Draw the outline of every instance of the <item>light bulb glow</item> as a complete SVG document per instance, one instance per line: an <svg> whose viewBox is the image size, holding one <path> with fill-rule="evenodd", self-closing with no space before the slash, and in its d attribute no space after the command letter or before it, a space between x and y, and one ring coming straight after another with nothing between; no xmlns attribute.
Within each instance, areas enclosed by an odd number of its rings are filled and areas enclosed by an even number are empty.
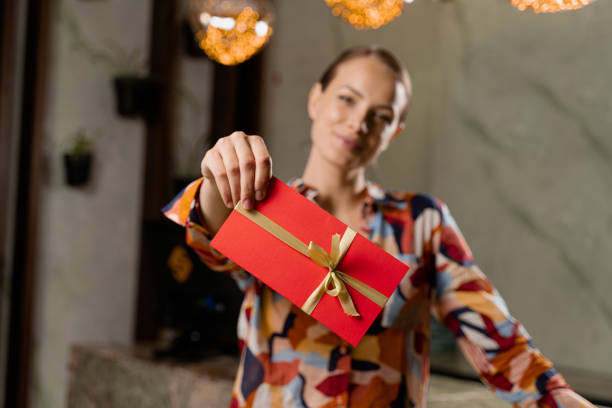
<svg viewBox="0 0 612 408"><path fill-rule="evenodd" d="M266 22L262 21L258 21L255 26L255 31L256 35L260 36L264 36L268 33L269 27L269 26Z"/></svg>
<svg viewBox="0 0 612 408"><path fill-rule="evenodd" d="M205 26L209 24L211 19L211 15L208 13L204 12L199 15L199 20L201 24Z"/></svg>
<svg viewBox="0 0 612 408"><path fill-rule="evenodd" d="M227 65L235 65L245 61L258 51L268 40L272 32L271 27L265 22L259 20L259 14L249 7L247 7L240 12L235 18L227 17L222 18L214 16L211 18L210 23L206 28L196 32L196 38L200 46L209 57L222 64Z"/></svg>
<svg viewBox="0 0 612 408"><path fill-rule="evenodd" d="M274 10L270 0L189 0L188 19L198 45L211 59L225 65L234 65L244 62L260 50L267 42L273 33L272 24L274 17Z"/></svg>
<svg viewBox="0 0 612 408"><path fill-rule="evenodd" d="M227 17L222 17L212 16L210 20L210 26L225 30L231 30L235 27L236 23L237 22L233 19L235 18Z"/></svg>
<svg viewBox="0 0 612 408"><path fill-rule="evenodd" d="M404 5L412 2L412 0L325 0L334 15L339 17L359 29L376 29L398 17L402 12Z"/></svg>
<svg viewBox="0 0 612 408"><path fill-rule="evenodd" d="M522 11L529 10L538 13L551 13L563 11L579 9L591 3L596 0L510 0L511 4L518 9Z"/></svg>

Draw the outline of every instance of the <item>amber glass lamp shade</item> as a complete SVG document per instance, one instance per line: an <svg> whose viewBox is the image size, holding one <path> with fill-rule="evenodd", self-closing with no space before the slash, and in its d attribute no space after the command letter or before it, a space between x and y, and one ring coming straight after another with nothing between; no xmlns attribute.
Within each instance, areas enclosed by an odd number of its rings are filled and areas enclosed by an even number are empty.
<svg viewBox="0 0 612 408"><path fill-rule="evenodd" d="M412 3L413 0L325 0L334 15L339 17L353 26L358 29L376 29L386 24L401 15L404 5L408 3Z"/></svg>
<svg viewBox="0 0 612 408"><path fill-rule="evenodd" d="M579 9L591 3L596 0L510 0L512 5L522 11L527 10L533 11L537 13L552 13L562 11Z"/></svg>
<svg viewBox="0 0 612 408"><path fill-rule="evenodd" d="M188 12L188 20L200 48L212 59L224 65L236 65L250 58L266 44L272 33L273 9L269 0L190 0Z"/></svg>

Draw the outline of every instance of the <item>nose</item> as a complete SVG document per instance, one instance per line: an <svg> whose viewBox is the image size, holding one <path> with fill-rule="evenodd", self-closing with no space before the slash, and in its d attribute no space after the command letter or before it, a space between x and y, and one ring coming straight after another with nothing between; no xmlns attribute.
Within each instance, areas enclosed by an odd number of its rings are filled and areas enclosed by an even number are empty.
<svg viewBox="0 0 612 408"><path fill-rule="evenodd" d="M364 134L368 132L367 112L356 109L353 111L348 119L348 124L351 131L359 132Z"/></svg>

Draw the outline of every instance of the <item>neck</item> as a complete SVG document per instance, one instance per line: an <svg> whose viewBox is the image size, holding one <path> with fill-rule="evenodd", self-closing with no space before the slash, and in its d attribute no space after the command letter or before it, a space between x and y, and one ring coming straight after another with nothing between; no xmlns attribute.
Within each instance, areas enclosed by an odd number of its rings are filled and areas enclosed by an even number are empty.
<svg viewBox="0 0 612 408"><path fill-rule="evenodd" d="M360 208L367 193L366 188L365 168L361 167L354 169L345 169L318 156L312 148L302 176L302 179L306 184L316 188L319 194L317 199L321 206L333 214L350 211L356 207Z"/></svg>

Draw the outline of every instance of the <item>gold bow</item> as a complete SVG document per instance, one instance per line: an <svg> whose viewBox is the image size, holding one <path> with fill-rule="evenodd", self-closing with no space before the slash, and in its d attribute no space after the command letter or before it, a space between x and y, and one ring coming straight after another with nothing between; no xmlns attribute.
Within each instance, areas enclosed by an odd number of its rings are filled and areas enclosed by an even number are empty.
<svg viewBox="0 0 612 408"><path fill-rule="evenodd" d="M346 253L356 235L355 231L348 227L342 236L335 233L332 237L330 253L328 253L312 240L308 246L286 230L264 215L255 210L245 210L240 203L234 209L291 247L309 258L319 265L328 268L328 273L319 285L310 295L301 308L305 312L310 315L313 311L322 297L325 293L338 298L345 314L352 316L360 316L344 283L350 286L382 308L387 301L387 297L359 280L341 271L335 269Z"/></svg>
<svg viewBox="0 0 612 408"><path fill-rule="evenodd" d="M347 227L341 241L339 234L334 234L332 238L330 255L324 250L319 245L312 241L308 244L307 254L314 262L321 266L329 268L327 275L302 306L302 309L310 315L322 297L325 293L338 298L345 313L351 316L360 316L356 309L343 281L349 276L335 269L350 246L356 234L355 231Z"/></svg>

